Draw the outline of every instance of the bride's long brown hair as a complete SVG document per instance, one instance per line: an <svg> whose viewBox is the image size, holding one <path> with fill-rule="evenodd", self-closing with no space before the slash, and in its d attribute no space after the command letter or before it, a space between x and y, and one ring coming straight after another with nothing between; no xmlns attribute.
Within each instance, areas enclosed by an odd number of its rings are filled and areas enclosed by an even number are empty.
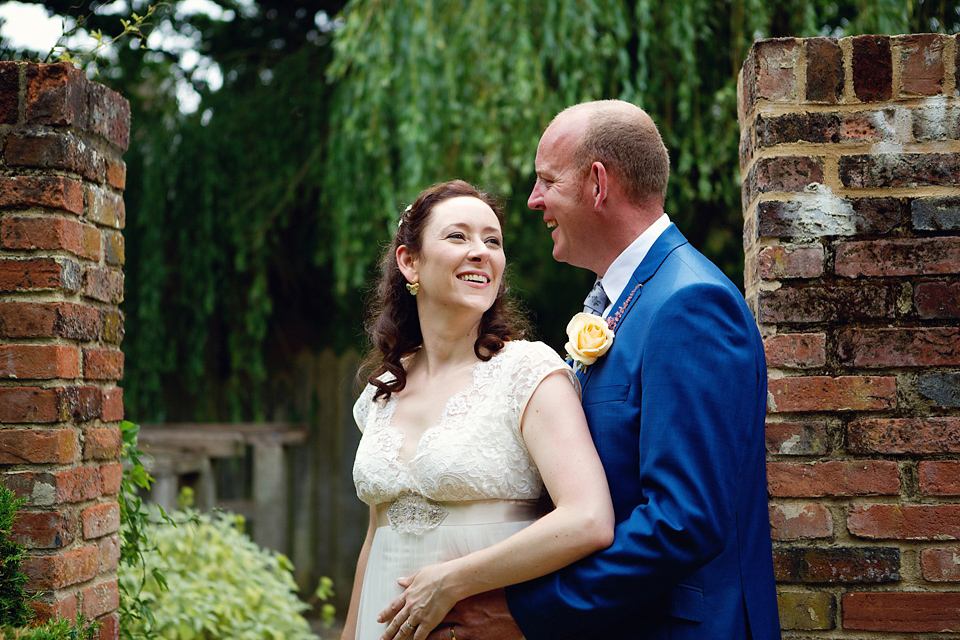
<svg viewBox="0 0 960 640"><path fill-rule="evenodd" d="M461 180L453 180L435 185L421 192L413 204L404 212L394 240L381 256L380 263L381 275L369 306L368 319L365 326L372 347L360 369L360 380L367 371L366 381L376 387L375 399L389 398L391 393L400 392L406 385L406 373L401 362L403 357L417 350L423 341L417 310L416 299L406 288L407 281L397 266L396 250L404 244L413 256L419 255L422 249L423 234L433 208L448 199L459 197L475 197L491 207L502 227L504 222L503 210L494 198ZM486 361L502 349L506 341L523 337L526 331L526 323L515 304L508 296L505 280L502 280L494 303L482 316L474 350L479 359ZM383 381L378 378L387 372L393 375L393 380Z"/></svg>

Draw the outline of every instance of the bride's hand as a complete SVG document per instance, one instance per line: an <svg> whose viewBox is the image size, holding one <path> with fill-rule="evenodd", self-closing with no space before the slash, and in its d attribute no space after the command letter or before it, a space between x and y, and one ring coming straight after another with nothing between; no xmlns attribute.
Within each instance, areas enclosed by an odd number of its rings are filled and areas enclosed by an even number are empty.
<svg viewBox="0 0 960 640"><path fill-rule="evenodd" d="M399 578L398 583L406 590L378 615L377 622L390 622L381 638L385 640L401 640L405 639L424 640L459 600L450 592L448 574L442 565L428 565L409 577Z"/></svg>

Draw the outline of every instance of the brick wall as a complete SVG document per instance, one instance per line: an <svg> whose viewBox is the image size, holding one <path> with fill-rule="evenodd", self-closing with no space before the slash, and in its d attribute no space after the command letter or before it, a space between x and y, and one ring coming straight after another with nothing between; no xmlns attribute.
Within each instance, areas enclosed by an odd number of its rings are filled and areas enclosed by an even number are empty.
<svg viewBox="0 0 960 640"><path fill-rule="evenodd" d="M29 588L39 594L34 606L41 619L56 615L72 617L78 612L102 620L101 638L117 638L119 524L120 512L117 500L121 477L119 420L123 418L122 390L116 385L123 373L123 316L117 307L123 296L123 244L125 166L120 157L128 143L129 107L125 100L66 63L49 65L0 61L0 480L29 502L12 535L29 549L24 564Z"/></svg>
<svg viewBox="0 0 960 640"><path fill-rule="evenodd" d="M960 285L960 69L954 36L926 35L763 40L755 43L740 74L739 106L747 297L764 334L769 371L767 435L770 508L783 637L850 638L940 638L960 635Z"/></svg>

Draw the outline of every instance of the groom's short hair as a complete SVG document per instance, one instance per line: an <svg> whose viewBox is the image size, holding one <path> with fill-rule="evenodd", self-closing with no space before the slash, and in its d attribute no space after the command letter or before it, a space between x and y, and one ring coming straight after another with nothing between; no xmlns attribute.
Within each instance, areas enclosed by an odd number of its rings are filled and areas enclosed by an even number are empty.
<svg viewBox="0 0 960 640"><path fill-rule="evenodd" d="M628 199L633 203L638 204L654 196L665 202L670 167L668 153L654 121L640 108L630 103L617 100L605 100L574 105L561 113L586 116L586 126L573 160L584 179L587 175L593 162L599 161L615 176Z"/></svg>

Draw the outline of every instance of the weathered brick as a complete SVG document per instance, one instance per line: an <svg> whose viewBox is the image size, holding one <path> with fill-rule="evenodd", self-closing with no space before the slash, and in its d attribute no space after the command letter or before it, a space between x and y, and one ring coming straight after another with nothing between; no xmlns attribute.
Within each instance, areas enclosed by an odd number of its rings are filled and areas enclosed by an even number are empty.
<svg viewBox="0 0 960 640"><path fill-rule="evenodd" d="M76 467L56 472L37 472L31 471L12 474L5 479L8 488L16 494L18 498L26 498L30 507L49 507L57 505L70 504L92 499L105 495L112 495L103 491L104 478L100 475L103 470L92 467Z"/></svg>
<svg viewBox="0 0 960 640"><path fill-rule="evenodd" d="M125 206L122 196L101 188L92 186L87 189L87 218L98 224L116 229L122 229L125 225Z"/></svg>
<svg viewBox="0 0 960 640"><path fill-rule="evenodd" d="M124 276L121 270L109 267L91 266L84 271L83 288L83 294L87 297L102 302L113 304L118 304L123 301L124 289Z"/></svg>
<svg viewBox="0 0 960 640"><path fill-rule="evenodd" d="M105 160L99 152L84 143L78 138L69 134L44 132L27 135L12 134L7 137L5 148L5 156L8 166L54 169L75 173L95 182L103 182L106 170Z"/></svg>
<svg viewBox="0 0 960 640"><path fill-rule="evenodd" d="M79 352L76 347L60 345L15 344L13 345L0 345L0 379L36 379L75 378L79 376Z"/></svg>
<svg viewBox="0 0 960 640"><path fill-rule="evenodd" d="M92 260L100 260L100 234L95 228L82 224L76 220L57 217L11 217L0 221L0 248L13 250L62 249L84 258Z"/></svg>
<svg viewBox="0 0 960 640"><path fill-rule="evenodd" d="M119 640L120 634L120 629L119 614L115 612L102 617L98 620L100 626L98 630L97 640Z"/></svg>
<svg viewBox="0 0 960 640"><path fill-rule="evenodd" d="M123 469L120 463L103 464L99 469L98 473L102 483L102 495L106 497L117 495L120 490L123 473Z"/></svg>
<svg viewBox="0 0 960 640"><path fill-rule="evenodd" d="M79 449L75 433L70 429L19 429L5 428L0 431L0 464L46 464L50 463L67 464L77 461Z"/></svg>
<svg viewBox="0 0 960 640"><path fill-rule="evenodd" d="M56 618L76 619L77 613L77 596L71 593L60 594L55 595L53 600L49 602L36 600L31 601L30 605L36 615L35 621L41 623Z"/></svg>
<svg viewBox="0 0 960 640"><path fill-rule="evenodd" d="M96 545L88 545L80 548L51 555L25 557L22 567L24 572L29 578L27 585L30 590L46 590L61 589L65 587L87 581L97 575L99 568L99 553Z"/></svg>
<svg viewBox="0 0 960 640"><path fill-rule="evenodd" d="M904 276L960 273L960 237L934 237L936 238L892 239L869 241L853 241L839 243L836 248L835 270L838 275L849 277L870 276Z"/></svg>
<svg viewBox="0 0 960 640"><path fill-rule="evenodd" d="M914 307L921 318L960 318L960 280L950 282L919 282L914 285Z"/></svg>
<svg viewBox="0 0 960 640"><path fill-rule="evenodd" d="M892 198L862 198L847 200L834 195L828 188L821 185L796 195L787 201L764 201L757 204L757 232L760 237L804 237L845 236L886 233L904 223L907 217L902 201Z"/></svg>
<svg viewBox="0 0 960 640"><path fill-rule="evenodd" d="M922 632L947 633L960 631L960 593L940 592L870 592L868 593L846 593L842 595L842 624L844 629L890 632Z"/></svg>
<svg viewBox="0 0 960 640"><path fill-rule="evenodd" d="M764 147L800 142L823 143L837 143L841 140L840 127L841 119L838 113L807 112L802 112L773 116L759 116L755 122L755 127L759 146Z"/></svg>
<svg viewBox="0 0 960 640"><path fill-rule="evenodd" d="M102 330L102 338L104 342L112 344L120 344L125 336L124 317L124 313L116 309L106 309L101 312Z"/></svg>
<svg viewBox="0 0 960 640"><path fill-rule="evenodd" d="M118 532L120 525L120 508L118 503L114 502L90 506L82 511L81 518L84 538L89 540Z"/></svg>
<svg viewBox="0 0 960 640"><path fill-rule="evenodd" d="M19 118L19 108L20 86L18 62L10 61L0 61L0 124L16 124Z"/></svg>
<svg viewBox="0 0 960 640"><path fill-rule="evenodd" d="M833 537L833 521L831 513L824 505L816 503L799 504L791 502L782 504L770 504L769 509L772 538L776 540L813 539Z"/></svg>
<svg viewBox="0 0 960 640"><path fill-rule="evenodd" d="M103 137L121 152L127 149L129 143L130 107L128 101L116 92L99 83L89 83L87 89L89 107L87 111L87 119L86 126L88 130Z"/></svg>
<svg viewBox="0 0 960 640"><path fill-rule="evenodd" d="M900 549L890 547L832 547L830 548L774 548L775 579L781 583L831 584L879 584L900 581Z"/></svg>
<svg viewBox="0 0 960 640"><path fill-rule="evenodd" d="M0 208L24 209L34 207L60 210L79 215L83 214L83 188L79 182L63 176L12 176L10 177L0 177Z"/></svg>
<svg viewBox="0 0 960 640"><path fill-rule="evenodd" d="M109 612L115 611L119 605L118 580L112 579L89 587L83 590L83 612L85 616L92 619Z"/></svg>
<svg viewBox="0 0 960 640"><path fill-rule="evenodd" d="M936 34L919 34L917 35L905 35L898 38L901 45L901 73L902 93L906 94L931 96L942 93L945 70L943 56L944 36Z"/></svg>
<svg viewBox="0 0 960 640"><path fill-rule="evenodd" d="M826 349L825 334L819 333L801 333L797 334L780 334L764 338L764 346L768 367L781 368L795 368L799 369L821 367L826 364Z"/></svg>
<svg viewBox="0 0 960 640"><path fill-rule="evenodd" d="M42 389L35 387L0 387L0 423L49 423L56 422L59 416L57 394L55 389Z"/></svg>
<svg viewBox="0 0 960 640"><path fill-rule="evenodd" d="M821 455L828 452L828 439L825 422L819 421L804 421L768 422L765 429L766 448L769 453L780 455Z"/></svg>
<svg viewBox="0 0 960 640"><path fill-rule="evenodd" d="M55 389L57 393L59 417L61 421L72 420L78 422L83 422L99 418L104 395L100 387L93 386L74 386Z"/></svg>
<svg viewBox="0 0 960 640"><path fill-rule="evenodd" d="M83 128L87 106L87 79L84 72L69 62L50 64L29 64L26 71L27 87L26 117L29 123Z"/></svg>
<svg viewBox="0 0 960 640"><path fill-rule="evenodd" d="M104 231L105 259L108 265L120 267L125 263L125 247L124 236L118 231Z"/></svg>
<svg viewBox="0 0 960 640"><path fill-rule="evenodd" d="M123 377L124 357L123 352L117 349L83 348L84 378L90 380L119 380Z"/></svg>
<svg viewBox="0 0 960 640"><path fill-rule="evenodd" d="M106 177L107 185L117 190L121 190L125 189L127 172L126 164L122 161L113 161L108 159L106 166Z"/></svg>
<svg viewBox="0 0 960 640"><path fill-rule="evenodd" d="M843 54L836 38L806 38L804 42L806 49L806 101L812 102L838 103L842 96L844 81Z"/></svg>
<svg viewBox="0 0 960 640"><path fill-rule="evenodd" d="M882 113L875 111L864 111L866 112L847 113L842 116L841 125L841 139L846 142L876 142L889 137L889 128Z"/></svg>
<svg viewBox="0 0 960 640"><path fill-rule="evenodd" d="M759 275L761 279L770 280L797 278L815 278L823 275L825 255L823 245L819 244L811 244L792 247L787 247L780 245L766 247L760 252L759 261Z"/></svg>
<svg viewBox="0 0 960 640"><path fill-rule="evenodd" d="M945 141L956 140L960 137L960 108L952 105L940 105L914 108L910 113L912 121L912 135L917 142Z"/></svg>
<svg viewBox="0 0 960 640"><path fill-rule="evenodd" d="M941 197L939 198L918 198L911 201L912 224L914 229L926 231L955 231L960 230L960 197Z"/></svg>
<svg viewBox="0 0 960 640"><path fill-rule="evenodd" d="M837 352L841 363L858 367L923 367L960 365L960 328L949 328L869 329L854 329L841 331L838 336Z"/></svg>
<svg viewBox="0 0 960 640"><path fill-rule="evenodd" d="M748 174L748 179L751 183L751 188L757 193L780 192L802 192L810 183L823 183L823 161L820 157L804 156L776 156L759 159Z"/></svg>
<svg viewBox="0 0 960 640"><path fill-rule="evenodd" d="M801 49L798 45L798 41L792 38L779 38L759 40L754 43L753 48L755 53L756 75L755 84L758 98L779 102L794 100L796 94L796 86L795 69Z"/></svg>
<svg viewBox="0 0 960 640"><path fill-rule="evenodd" d="M920 492L925 495L952 496L960 496L960 461L954 460L925 460L919 462L918 467L919 484Z"/></svg>
<svg viewBox="0 0 960 640"><path fill-rule="evenodd" d="M792 592L779 590L777 596L780 623L783 630L827 630L834 629L836 625L837 604L833 595L825 592Z"/></svg>
<svg viewBox="0 0 960 640"><path fill-rule="evenodd" d="M891 318L894 312L894 296L890 289L883 285L864 284L859 286L843 287L836 286L782 287L774 291L760 291L758 295L758 315L760 323L846 323L854 321Z"/></svg>
<svg viewBox="0 0 960 640"><path fill-rule="evenodd" d="M853 536L872 539L920 540L953 540L960 539L960 504L939 504L935 505L907 504L870 504L851 506L847 521L848 529Z"/></svg>
<svg viewBox="0 0 960 640"><path fill-rule="evenodd" d="M67 302L42 303L15 301L17 302L0 302L0 337L15 338L59 337L82 341L92 341L100 338L100 315L95 308Z"/></svg>
<svg viewBox="0 0 960 640"><path fill-rule="evenodd" d="M867 411L888 409L896 407L896 378L875 376L845 376L837 377L814 376L777 379L769 380L768 409L773 413L796 412Z"/></svg>
<svg viewBox="0 0 960 640"><path fill-rule="evenodd" d="M68 510L55 510L57 511L21 512L14 524L11 535L12 539L30 549L56 549L68 546L76 539L76 534L78 521L75 512Z"/></svg>
<svg viewBox="0 0 960 640"><path fill-rule="evenodd" d="M893 61L891 55L890 40L889 36L875 35L865 35L852 37L852 73L855 96L862 102L883 101L889 100L892 95L892 75Z"/></svg>
<svg viewBox="0 0 960 640"><path fill-rule="evenodd" d="M918 391L925 397L930 399L939 407L955 408L960 407L960 373L930 372L920 374L918 381Z"/></svg>
<svg viewBox="0 0 960 640"><path fill-rule="evenodd" d="M106 536L97 541L100 549L100 573L114 571L118 568L121 549L119 535L114 535Z"/></svg>
<svg viewBox="0 0 960 640"><path fill-rule="evenodd" d="M767 462L768 489L771 497L798 497L896 495L900 488L899 470L896 463L891 461L860 461L837 460L809 463L781 462Z"/></svg>
<svg viewBox="0 0 960 640"><path fill-rule="evenodd" d="M839 176L843 186L850 188L902 188L924 186L952 186L960 182L960 154L950 153L900 153L902 154L848 155L840 157L838 161Z"/></svg>
<svg viewBox="0 0 960 640"><path fill-rule="evenodd" d="M739 145L739 150L740 166L741 170L745 169L753 158L755 150L752 133L752 130L745 130L741 129L741 133Z"/></svg>
<svg viewBox="0 0 960 640"><path fill-rule="evenodd" d="M84 459L111 460L118 459L121 453L122 443L120 428L102 427L87 429L84 434L84 442L83 453Z"/></svg>
<svg viewBox="0 0 960 640"><path fill-rule="evenodd" d="M921 552L921 571L924 579L933 582L960 582L960 548L955 547L951 548L924 549Z"/></svg>
<svg viewBox="0 0 960 640"><path fill-rule="evenodd" d="M101 414L101 419L108 422L123 420L124 415L124 411L122 393L122 388L116 387L111 389L105 389L103 392L103 400Z"/></svg>
<svg viewBox="0 0 960 640"><path fill-rule="evenodd" d="M847 427L847 446L849 451L856 454L909 454L960 453L960 417L947 417L927 416L911 418L866 418L852 421Z"/></svg>
<svg viewBox="0 0 960 640"><path fill-rule="evenodd" d="M41 388L35 387L0 387L0 423L51 423L72 420L83 422L99 417L103 393L98 387L88 386L74 387Z"/></svg>
<svg viewBox="0 0 960 640"><path fill-rule="evenodd" d="M75 294L79 289L81 278L81 268L76 261L66 258L37 257L24 259L0 259L0 293L23 291L58 290Z"/></svg>

